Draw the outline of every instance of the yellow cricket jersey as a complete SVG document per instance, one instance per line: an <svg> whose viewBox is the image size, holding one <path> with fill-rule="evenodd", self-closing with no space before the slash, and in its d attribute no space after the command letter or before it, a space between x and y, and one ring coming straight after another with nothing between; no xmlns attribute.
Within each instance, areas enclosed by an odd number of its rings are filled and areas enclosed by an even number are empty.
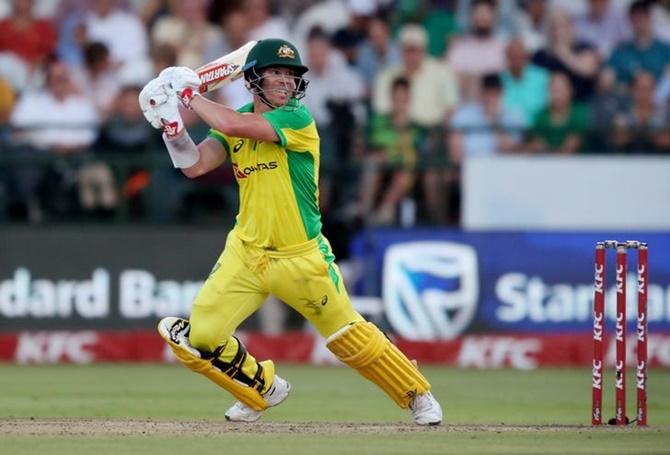
<svg viewBox="0 0 670 455"><path fill-rule="evenodd" d="M240 190L240 206L235 231L242 240L258 247L272 249L292 246L306 242L317 237L322 229L319 205L318 176L319 170L319 138L314 120L309 110L295 99L284 106L262 114L265 119L272 125L280 139L278 143L228 136L215 129L210 129L209 136L219 141L228 152ZM242 113L253 112L253 104L249 103L237 111Z"/></svg>

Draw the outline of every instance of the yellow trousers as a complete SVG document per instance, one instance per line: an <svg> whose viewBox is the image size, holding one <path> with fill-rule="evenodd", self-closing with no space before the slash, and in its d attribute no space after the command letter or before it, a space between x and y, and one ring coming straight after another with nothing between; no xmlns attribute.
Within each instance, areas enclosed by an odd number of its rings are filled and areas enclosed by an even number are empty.
<svg viewBox="0 0 670 455"><path fill-rule="evenodd" d="M238 326L261 307L268 294L272 294L296 310L310 322L323 337L328 337L346 325L364 319L352 306L328 241L322 236L308 242L287 249L267 250L251 246L240 239L233 230L229 235L224 250L192 305L190 320L191 328L189 339L192 346L202 351L210 352L227 343Z"/></svg>
<svg viewBox="0 0 670 455"><path fill-rule="evenodd" d="M233 232L228 236L226 246L192 306L190 321L189 344L200 352L198 357L167 335L168 340L179 358L187 367L208 377L254 410L263 410L269 405L263 396L271 387L274 377L274 364L270 361L258 362L232 334L240 324L261 306L269 293L284 301L308 320L327 341L328 348L343 362L377 385L402 408L407 408L415 396L430 391L430 384L406 356L396 348L375 325L365 321L353 308L327 240L321 236L304 244L281 250L265 250L247 244Z"/></svg>

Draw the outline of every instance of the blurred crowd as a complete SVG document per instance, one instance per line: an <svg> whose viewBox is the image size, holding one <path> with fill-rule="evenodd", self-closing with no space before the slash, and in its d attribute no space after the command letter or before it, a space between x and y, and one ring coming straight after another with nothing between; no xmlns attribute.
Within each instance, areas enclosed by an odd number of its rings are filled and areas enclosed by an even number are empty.
<svg viewBox="0 0 670 455"><path fill-rule="evenodd" d="M236 193L232 175L227 168L191 182L169 166L168 157L156 158L162 146L159 135L144 120L136 99L143 85L167 66L182 65L194 68L240 47L248 41L277 36L295 42L309 68L306 104L315 117L322 141L321 202L327 226L459 224L460 166L467 157L503 154L667 154L670 144L670 0L321 0L6 0L0 4L0 219L40 222L81 217L104 219L123 215L151 221L177 221L217 215L217 206L234 213ZM210 96L236 109L252 99L240 80ZM185 121L197 141L208 128L185 111Z"/></svg>

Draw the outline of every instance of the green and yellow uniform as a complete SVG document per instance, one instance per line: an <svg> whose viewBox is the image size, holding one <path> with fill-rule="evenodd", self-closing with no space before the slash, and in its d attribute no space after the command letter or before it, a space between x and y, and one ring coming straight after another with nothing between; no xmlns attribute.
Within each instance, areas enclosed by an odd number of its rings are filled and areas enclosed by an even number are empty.
<svg viewBox="0 0 670 455"><path fill-rule="evenodd" d="M350 323L364 320L352 307L328 241L321 235L321 220L318 201L319 138L313 118L307 109L294 99L287 106L262 114L276 131L281 141L275 143L232 137L211 129L209 136L219 141L228 152L240 190L240 208L235 227L229 235L224 250L192 306L190 322L192 326L190 341L199 350L211 352L223 344L233 355L237 349L233 333L239 324L260 308L268 294L273 294L303 315L326 337ZM242 107L239 112L252 112L253 104ZM251 361L248 368L256 369Z"/></svg>
<svg viewBox="0 0 670 455"><path fill-rule="evenodd" d="M159 325L159 331L185 366L208 377L246 405L259 412L269 405L263 396L271 389L274 376L274 364L270 361L257 362L233 334L239 324L259 309L269 294L273 294L304 316L327 340L327 347L342 361L382 388L400 406L406 409L414 396L427 392L431 387L414 365L394 346L374 324L367 322L352 306L329 243L321 233L318 186L319 160L319 138L313 116L294 98L288 104L262 114L276 132L279 141L271 142L229 136L217 130L210 130L209 137L219 141L228 153L240 190L240 209L234 229L229 233L224 250L193 303L189 321L173 317L169 327ZM304 73L296 48L284 40L262 40L249 53L247 61L259 67L273 65L293 67ZM188 329L188 343L182 343L177 335ZM253 113L253 103L238 110L243 113Z"/></svg>
<svg viewBox="0 0 670 455"><path fill-rule="evenodd" d="M228 152L240 190L240 208L235 229L236 235L251 245L269 250L294 246L317 238L321 230L321 220L318 203L319 139L315 123L309 111L295 99L285 106L263 114L264 118L272 125L280 139L279 144L243 138L229 137L213 129L209 136L218 140ZM243 114L254 111L251 103L238 110Z"/></svg>

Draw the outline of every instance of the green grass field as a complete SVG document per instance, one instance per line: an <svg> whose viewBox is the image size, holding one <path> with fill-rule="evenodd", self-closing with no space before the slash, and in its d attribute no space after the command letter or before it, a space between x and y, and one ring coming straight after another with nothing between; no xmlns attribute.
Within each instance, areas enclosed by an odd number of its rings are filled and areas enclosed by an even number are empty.
<svg viewBox="0 0 670 455"><path fill-rule="evenodd" d="M363 454L522 453L670 453L670 371L651 370L649 382L649 428L590 428L590 370L565 369L526 372L510 370L462 370L432 367L423 368L444 408L445 418L443 427L420 429L410 424L409 415L396 407L375 388L347 368L280 365L279 372L295 386L287 402L269 411L260 425L230 424L222 416L233 400L210 382L178 365L124 365L30 366L0 365L0 454L201 454L251 453L300 455ZM607 372L605 417L613 415L612 374ZM634 415L634 376L630 371L628 413Z"/></svg>

